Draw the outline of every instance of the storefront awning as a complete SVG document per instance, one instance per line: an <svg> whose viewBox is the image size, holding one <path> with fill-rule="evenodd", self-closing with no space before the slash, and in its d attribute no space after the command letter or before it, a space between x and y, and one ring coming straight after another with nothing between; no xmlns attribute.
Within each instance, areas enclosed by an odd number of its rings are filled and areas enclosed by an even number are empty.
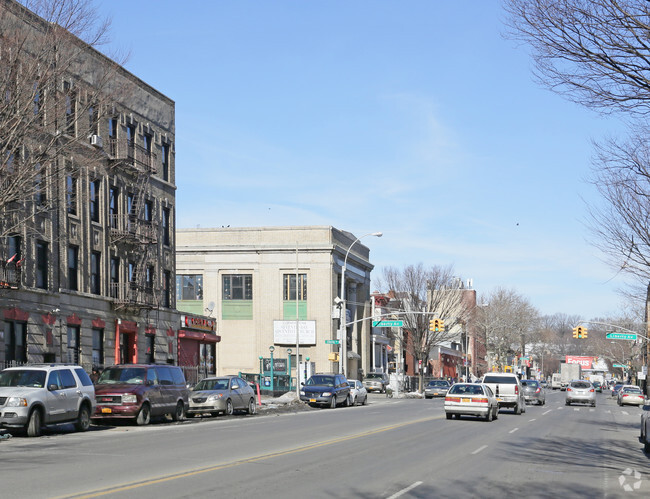
<svg viewBox="0 0 650 499"><path fill-rule="evenodd" d="M180 338L211 343L215 343L220 342L221 338L219 335L188 330L184 330L180 329L178 333L178 337Z"/></svg>

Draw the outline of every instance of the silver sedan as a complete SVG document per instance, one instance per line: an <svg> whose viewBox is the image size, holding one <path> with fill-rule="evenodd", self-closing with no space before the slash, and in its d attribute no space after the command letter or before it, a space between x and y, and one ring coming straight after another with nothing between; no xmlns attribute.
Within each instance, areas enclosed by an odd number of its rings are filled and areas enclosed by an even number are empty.
<svg viewBox="0 0 650 499"><path fill-rule="evenodd" d="M245 410L250 414L255 414L256 408L255 393L248 383L243 379L237 376L227 376L206 378L201 381L192 389L189 399L189 406L186 412L188 418L198 414L209 413L214 416L223 413L231 416L235 410Z"/></svg>
<svg viewBox="0 0 650 499"><path fill-rule="evenodd" d="M368 402L368 393L366 389L361 381L352 379L347 379L350 389L351 405L355 405L360 404L366 405Z"/></svg>
<svg viewBox="0 0 650 499"><path fill-rule="evenodd" d="M450 419L454 416L459 419L461 415L470 415L480 417L489 422L498 417L499 406L496 398L489 386L482 384L457 383L451 386L446 395L444 405L444 409L446 413L446 418Z"/></svg>
<svg viewBox="0 0 650 499"><path fill-rule="evenodd" d="M535 403L539 405L545 405L545 392L543 388L540 383L536 380L522 380L521 382L523 390L524 398L526 403Z"/></svg>
<svg viewBox="0 0 650 499"><path fill-rule="evenodd" d="M570 405L573 403L583 403L588 404L594 407L596 406L596 402L595 389L589 381L583 380L574 380L569 383L566 390L566 395L565 404Z"/></svg>
<svg viewBox="0 0 650 499"><path fill-rule="evenodd" d="M619 389L617 397L617 402L619 406L626 405L635 405L639 406L644 404L645 399L642 391L640 387L635 385L624 385Z"/></svg>

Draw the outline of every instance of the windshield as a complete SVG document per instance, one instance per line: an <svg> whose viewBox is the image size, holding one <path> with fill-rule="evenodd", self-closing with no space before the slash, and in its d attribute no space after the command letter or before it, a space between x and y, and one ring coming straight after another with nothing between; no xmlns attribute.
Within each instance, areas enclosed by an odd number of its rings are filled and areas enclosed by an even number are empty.
<svg viewBox="0 0 650 499"><path fill-rule="evenodd" d="M318 385L331 387L335 386L334 380L334 376L313 376L308 379L306 385Z"/></svg>
<svg viewBox="0 0 650 499"><path fill-rule="evenodd" d="M23 369L20 370L7 370L0 373L0 386L7 387L20 387L43 388L45 383L46 371Z"/></svg>
<svg viewBox="0 0 650 499"><path fill-rule="evenodd" d="M106 384L143 384L145 379L146 372L144 368L138 368L128 367L118 368L112 367L114 368L108 368L103 371L96 383L97 385Z"/></svg>
<svg viewBox="0 0 650 499"><path fill-rule="evenodd" d="M366 375L365 379L382 379L383 375L382 374L378 374L373 373Z"/></svg>
<svg viewBox="0 0 650 499"><path fill-rule="evenodd" d="M447 388L450 386L448 382L446 381L439 380L436 380L429 382L429 386L432 387L443 387Z"/></svg>
<svg viewBox="0 0 650 499"><path fill-rule="evenodd" d="M194 388L195 391L206 390L227 390L229 386L229 378L224 378L222 379L205 379L199 382Z"/></svg>

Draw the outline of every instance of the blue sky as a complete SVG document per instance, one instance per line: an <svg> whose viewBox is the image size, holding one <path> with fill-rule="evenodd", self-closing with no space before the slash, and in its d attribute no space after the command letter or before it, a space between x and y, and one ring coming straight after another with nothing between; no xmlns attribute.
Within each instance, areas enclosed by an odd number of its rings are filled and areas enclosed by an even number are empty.
<svg viewBox="0 0 650 499"><path fill-rule="evenodd" d="M585 201L599 203L594 187L587 183L593 140L623 131L619 121L601 117L542 88L533 81L527 49L503 37L503 12L499 1L409 1L269 0L159 1L106 0L98 3L103 14L113 17L112 46L132 52L126 68L176 102L176 141L177 227L329 225L360 235L382 230L383 238L365 238L377 276L384 267L412 264L451 265L462 279L471 279L480 295L500 286L518 291L545 315L560 312L587 318L616 314L622 299L615 293L623 278L602 263L602 255L587 242Z"/></svg>

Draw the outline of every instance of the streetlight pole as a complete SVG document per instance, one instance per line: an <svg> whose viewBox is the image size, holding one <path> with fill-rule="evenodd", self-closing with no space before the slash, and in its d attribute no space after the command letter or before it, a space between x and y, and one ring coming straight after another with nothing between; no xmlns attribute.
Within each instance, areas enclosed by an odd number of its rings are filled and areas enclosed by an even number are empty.
<svg viewBox="0 0 650 499"><path fill-rule="evenodd" d="M363 238L369 236L382 237L383 233L381 232L374 232L366 234L355 239L348 249L345 256L341 272L341 295L340 297L342 305L341 309L340 330L339 328L341 345L339 359L339 373L347 377L347 341L346 322L347 318L346 314L347 310L345 292L346 288L345 283L345 274L347 263L347 259L352 248L355 244Z"/></svg>
<svg viewBox="0 0 650 499"><path fill-rule="evenodd" d="M274 360L273 353L275 348L272 344L271 346L269 346L270 355L271 367L270 365L271 379L271 395L273 398L274 394Z"/></svg>

